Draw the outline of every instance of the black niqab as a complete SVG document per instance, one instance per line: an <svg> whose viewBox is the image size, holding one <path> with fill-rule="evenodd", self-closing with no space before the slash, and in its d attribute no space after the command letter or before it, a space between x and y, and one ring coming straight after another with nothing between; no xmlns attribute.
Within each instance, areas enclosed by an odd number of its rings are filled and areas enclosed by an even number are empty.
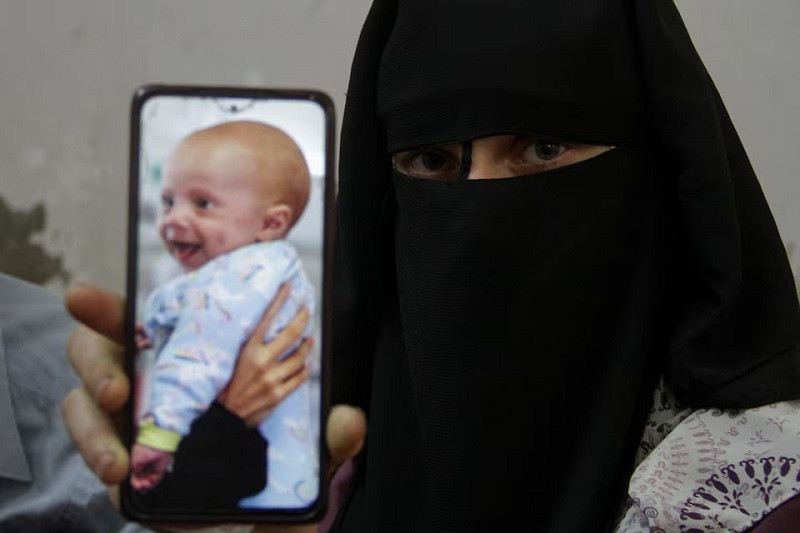
<svg viewBox="0 0 800 533"><path fill-rule="evenodd" d="M663 373L684 401L696 406L745 407L797 396L800 317L793 281L777 231L740 142L671 2L656 1L490 2L376 1L364 28L353 67L343 130L340 173L333 400L357 404L369 413L369 435L351 496L338 524L342 531L489 531L512 516L535 531L598 531L609 527L620 504L655 380ZM519 131L618 147L581 163L540 174L504 179L442 183L392 174L388 154L399 149Z"/></svg>

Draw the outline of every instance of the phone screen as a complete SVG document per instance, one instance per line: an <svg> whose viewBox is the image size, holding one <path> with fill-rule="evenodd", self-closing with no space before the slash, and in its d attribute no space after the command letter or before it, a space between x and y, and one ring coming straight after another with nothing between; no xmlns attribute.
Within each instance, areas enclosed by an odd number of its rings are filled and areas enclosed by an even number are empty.
<svg viewBox="0 0 800 533"><path fill-rule="evenodd" d="M134 399L128 409L131 474L122 491L125 512L138 520L311 520L324 509L322 426L327 407L325 378L330 298L329 267L332 201L333 117L331 99L318 91L149 86L139 89L133 99L131 129L131 170L127 331ZM244 379L237 402L243 414L247 409L265 411L244 419L222 401L245 345L252 336L264 345L260 358L272 357L272 369L282 365L280 377L271 387L257 383L267 372L253 369L251 383ZM298 361L295 341L278 355L270 344L304 307L310 315L302 337L314 339L306 356ZM264 333L255 331L265 313L285 285L289 294ZM271 394L282 399L265 409Z"/></svg>

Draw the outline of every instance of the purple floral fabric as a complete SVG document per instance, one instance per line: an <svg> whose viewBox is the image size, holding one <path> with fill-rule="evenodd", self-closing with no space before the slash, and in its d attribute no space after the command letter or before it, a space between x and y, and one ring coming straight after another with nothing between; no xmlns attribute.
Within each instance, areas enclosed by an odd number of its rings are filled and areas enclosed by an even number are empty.
<svg viewBox="0 0 800 533"><path fill-rule="evenodd" d="M719 531L745 531L783 502L800 493L800 401L778 403L741 411L695 410L666 435L639 464L630 481L629 494L633 503L616 531L630 533L642 531L658 532L675 531L696 532Z"/></svg>

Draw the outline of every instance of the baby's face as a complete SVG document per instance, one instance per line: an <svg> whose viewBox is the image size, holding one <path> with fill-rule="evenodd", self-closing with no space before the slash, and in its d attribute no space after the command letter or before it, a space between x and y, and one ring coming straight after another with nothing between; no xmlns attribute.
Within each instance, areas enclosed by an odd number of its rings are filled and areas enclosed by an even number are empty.
<svg viewBox="0 0 800 533"><path fill-rule="evenodd" d="M264 209L255 180L256 164L247 154L237 152L236 147L225 146L208 150L189 145L179 147L168 162L162 194L162 211L159 221L159 233L167 249L177 260L185 271L195 270L215 257L256 241L264 223Z"/></svg>

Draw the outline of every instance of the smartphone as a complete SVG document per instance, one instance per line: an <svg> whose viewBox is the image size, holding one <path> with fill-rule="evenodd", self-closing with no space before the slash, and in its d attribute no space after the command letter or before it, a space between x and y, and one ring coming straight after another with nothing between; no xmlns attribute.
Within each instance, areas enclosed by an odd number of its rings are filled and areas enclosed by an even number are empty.
<svg viewBox="0 0 800 533"><path fill-rule="evenodd" d="M129 376L134 387L133 401L126 408L125 438L131 451L131 474L122 487L122 507L127 516L138 521L227 522L302 522L318 519L325 510L327 469L323 425L328 410L327 379L331 302L334 123L332 100L320 91L223 87L149 85L134 91L131 115L126 345ZM243 391L237 405L261 410L270 391L284 395L271 411L247 422L222 400L245 344L252 335L266 347L304 307L311 315L303 336L314 339L308 356L297 359L298 340L277 356L272 350L273 366L282 365L281 391L258 384L257 371L247 385L256 396L247 400ZM263 315L284 285L290 292L266 331L255 331Z"/></svg>

